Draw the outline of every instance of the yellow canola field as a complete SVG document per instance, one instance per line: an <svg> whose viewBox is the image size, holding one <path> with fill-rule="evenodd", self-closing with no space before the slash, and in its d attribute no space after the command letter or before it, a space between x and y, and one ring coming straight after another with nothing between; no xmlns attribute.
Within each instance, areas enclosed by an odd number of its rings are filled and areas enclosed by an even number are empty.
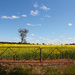
<svg viewBox="0 0 75 75"><path fill-rule="evenodd" d="M50 54L51 56L48 58L68 58L65 56L68 56L70 58L75 58L74 54L75 56L75 45L29 45L25 44L27 45L21 44L0 44L0 57L4 58L8 58L12 59L15 58L15 53L18 57L19 55L19 58L25 59L28 58L32 59L33 58L38 58L39 60L40 56L40 48L41 50L41 54L42 58L43 58L48 55ZM5 52L2 54L2 53L4 50Z"/></svg>
<svg viewBox="0 0 75 75"><path fill-rule="evenodd" d="M75 47L75 45L32 45L28 44L30 45L26 44L25 45L23 44L0 44L0 47Z"/></svg>

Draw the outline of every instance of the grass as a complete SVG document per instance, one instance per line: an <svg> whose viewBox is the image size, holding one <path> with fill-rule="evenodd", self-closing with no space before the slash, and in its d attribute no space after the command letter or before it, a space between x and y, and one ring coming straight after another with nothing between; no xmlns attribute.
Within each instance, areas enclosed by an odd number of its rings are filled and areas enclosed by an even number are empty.
<svg viewBox="0 0 75 75"><path fill-rule="evenodd" d="M62 65L48 66L42 66L44 67L40 66L35 66L37 67L33 66L32 67L28 66L18 65L14 67L15 66L10 65L12 66L4 66L0 65L0 75L75 75L75 65L71 64L66 64L68 65Z"/></svg>

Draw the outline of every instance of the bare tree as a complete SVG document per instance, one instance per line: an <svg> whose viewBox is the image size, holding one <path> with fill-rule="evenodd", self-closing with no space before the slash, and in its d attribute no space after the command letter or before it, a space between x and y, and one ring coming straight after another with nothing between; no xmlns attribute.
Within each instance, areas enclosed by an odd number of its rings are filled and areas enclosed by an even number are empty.
<svg viewBox="0 0 75 75"><path fill-rule="evenodd" d="M20 34L21 39L21 43L27 43L25 38L26 38L27 35L26 35L29 31L26 29L19 29L18 31Z"/></svg>

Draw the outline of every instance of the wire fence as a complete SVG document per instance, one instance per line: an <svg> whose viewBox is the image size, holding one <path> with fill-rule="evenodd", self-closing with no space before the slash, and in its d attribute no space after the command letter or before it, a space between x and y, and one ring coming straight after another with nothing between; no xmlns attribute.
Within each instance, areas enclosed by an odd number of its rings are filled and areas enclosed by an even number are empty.
<svg viewBox="0 0 75 75"><path fill-rule="evenodd" d="M19 47L15 46L11 47L13 46L8 47L4 46L6 47L2 46L4 47L0 47L0 63L8 62L9 63L75 63L75 47L39 47L33 46L35 47L28 46L30 47Z"/></svg>

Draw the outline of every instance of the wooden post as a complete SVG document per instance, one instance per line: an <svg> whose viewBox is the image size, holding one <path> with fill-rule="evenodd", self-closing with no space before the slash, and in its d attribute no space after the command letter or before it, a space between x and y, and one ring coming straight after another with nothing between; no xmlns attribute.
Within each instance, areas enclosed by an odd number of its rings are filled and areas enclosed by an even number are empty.
<svg viewBox="0 0 75 75"><path fill-rule="evenodd" d="M40 50L40 64L41 62L41 48L39 46Z"/></svg>

